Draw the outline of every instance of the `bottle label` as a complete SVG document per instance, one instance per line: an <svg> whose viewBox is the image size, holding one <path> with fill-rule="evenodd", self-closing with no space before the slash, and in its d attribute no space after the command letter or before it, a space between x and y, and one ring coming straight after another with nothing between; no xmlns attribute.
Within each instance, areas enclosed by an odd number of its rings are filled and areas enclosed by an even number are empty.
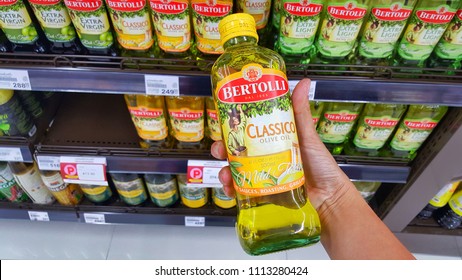
<svg viewBox="0 0 462 280"><path fill-rule="evenodd" d="M446 185L442 188L440 190L429 202L429 204L435 207L439 208L445 206L457 188L459 184L459 182L454 182L456 183L450 183Z"/></svg>
<svg viewBox="0 0 462 280"><path fill-rule="evenodd" d="M44 183L48 188L50 191L55 192L64 191L62 190L66 189L66 185L63 180L60 173L58 172L50 176L41 175L43 176L41 176Z"/></svg>
<svg viewBox="0 0 462 280"><path fill-rule="evenodd" d="M33 123L29 115L23 109L17 96L18 95L13 95L8 101L0 106L0 129L4 135L11 136L26 136L32 137L36 132L36 127Z"/></svg>
<svg viewBox="0 0 462 280"><path fill-rule="evenodd" d="M23 2L25 0L2 0L0 3L0 28L1 28L10 42L19 44L23 43L27 44L31 44L38 40L38 34L33 23L29 14Z"/></svg>
<svg viewBox="0 0 462 280"><path fill-rule="evenodd" d="M353 127L358 116L358 113L347 111L349 110L343 110L341 111L326 111L323 116L322 120L319 122L318 129L318 134L324 143L338 144L343 143Z"/></svg>
<svg viewBox="0 0 462 280"><path fill-rule="evenodd" d="M142 200L146 199L146 194L144 189L143 182L141 178L136 179L128 182L124 182L115 180L113 180L114 184L116 187L119 194L122 198L129 199L139 198Z"/></svg>
<svg viewBox="0 0 462 280"><path fill-rule="evenodd" d="M166 52L178 53L187 51L191 45L191 27L188 0L150 0L150 4L152 11L152 15L155 32L156 33L159 47Z"/></svg>
<svg viewBox="0 0 462 280"><path fill-rule="evenodd" d="M188 108L182 108L177 110L175 109L168 109L170 118L170 122L173 132L174 137L179 141L184 142L197 142L202 140L204 136L204 114L203 110L192 110Z"/></svg>
<svg viewBox="0 0 462 280"><path fill-rule="evenodd" d="M128 50L147 50L152 46L154 42L149 11L147 5L147 0L106 0L108 7L112 23L116 32L118 43L124 48Z"/></svg>
<svg viewBox="0 0 462 280"><path fill-rule="evenodd" d="M168 135L168 131L166 122L164 112L162 108L151 108L139 106L140 107L128 107L134 124L137 130L138 134L142 139L149 140L161 140L165 139Z"/></svg>
<svg viewBox="0 0 462 280"><path fill-rule="evenodd" d="M398 48L398 53L402 58L410 60L423 60L428 58L448 26L456 11L449 6L445 4L432 9L424 8L415 10L405 31Z"/></svg>
<svg viewBox="0 0 462 280"><path fill-rule="evenodd" d="M151 197L152 197L159 200L164 200L169 199L173 197L177 194L176 180L174 179L162 184L154 184L147 182L146 183L149 192Z"/></svg>
<svg viewBox="0 0 462 280"><path fill-rule="evenodd" d="M32 168L24 173L19 175L15 174L14 177L16 181L22 188L33 202L39 204L51 204L54 200L54 198L48 190L41 178L36 168Z"/></svg>
<svg viewBox="0 0 462 280"><path fill-rule="evenodd" d="M257 30L265 28L268 22L270 14L271 6L271 0L237 0L237 5L236 9L238 13L246 13L251 15L255 18L256 26Z"/></svg>
<svg viewBox="0 0 462 280"><path fill-rule="evenodd" d="M283 0L275 0L273 1L272 18L272 23L274 27L274 29L279 30L280 28L281 14L282 4Z"/></svg>
<svg viewBox="0 0 462 280"><path fill-rule="evenodd" d="M430 134L437 125L438 121L429 118L425 119L411 119L405 118L401 123L390 144L393 149L397 150L406 151L410 151L417 150Z"/></svg>
<svg viewBox="0 0 462 280"><path fill-rule="evenodd" d="M359 54L362 56L369 58L384 58L392 55L396 43L405 27L407 20L412 13L412 6L403 6L403 4L399 2L395 2L390 5L384 6L376 6L372 8L369 18L364 27L360 43Z"/></svg>
<svg viewBox="0 0 462 280"><path fill-rule="evenodd" d="M327 7L327 13L324 19L321 27L320 34L317 44L319 50L324 56L333 57L342 57L347 55L351 52L362 25L364 18L367 13L367 6L359 3L356 1L347 1L344 5L336 4Z"/></svg>
<svg viewBox="0 0 462 280"><path fill-rule="evenodd" d="M226 195L223 190L223 188L212 188L212 195L213 193L212 199L215 205L217 205L219 207L227 209L236 206L236 199L226 196Z"/></svg>
<svg viewBox="0 0 462 280"><path fill-rule="evenodd" d="M217 111L212 109L207 109L207 120L208 128L210 132L210 138L215 141L218 141L222 139L221 137L221 133L220 124L218 118Z"/></svg>
<svg viewBox="0 0 462 280"><path fill-rule="evenodd" d="M110 28L110 24L107 15L105 6L102 0L63 0L67 8L71 19L74 25L81 42L85 47L92 49L103 49L111 47L113 44L113 36Z"/></svg>
<svg viewBox="0 0 462 280"><path fill-rule="evenodd" d="M318 3L314 1L300 0L287 0L283 2L281 13L281 20L279 42L282 48L289 47L296 53L302 53L308 51L312 44L313 44L320 20L320 18L323 7L322 1L317 1ZM292 39L305 39L302 41L299 40L295 41Z"/></svg>
<svg viewBox="0 0 462 280"><path fill-rule="evenodd" d="M389 116L384 116L376 118L365 116L359 126L354 138L353 142L357 147L367 149L372 149L377 150L383 147L383 146L390 136L398 122L399 122L399 118L393 118Z"/></svg>
<svg viewBox="0 0 462 280"><path fill-rule="evenodd" d="M457 215L462 216L462 191L458 191L458 192L454 194L451 198L448 203L450 207Z"/></svg>
<svg viewBox="0 0 462 280"><path fill-rule="evenodd" d="M435 49L435 53L439 58L443 59L458 60L462 59L462 9L459 9L455 16L443 35L442 38L437 45Z"/></svg>
<svg viewBox="0 0 462 280"><path fill-rule="evenodd" d="M94 196L102 194L109 191L109 187L105 186L99 186L85 185L81 185L81 188L84 193L90 196Z"/></svg>
<svg viewBox="0 0 462 280"><path fill-rule="evenodd" d="M76 33L66 8L65 7L63 0L29 0L32 8L47 38L52 42L70 42L74 40L76 36Z"/></svg>
<svg viewBox="0 0 462 280"><path fill-rule="evenodd" d="M16 202L20 202L27 201L28 197L27 196L24 192L19 186L15 180L13 175L8 165L5 165L5 168L2 170L0 170L0 193L4 195L9 201Z"/></svg>
<svg viewBox="0 0 462 280"><path fill-rule="evenodd" d="M46 176L42 174L41 177L44 183L51 192L58 202L63 205L74 205L80 202L82 197L82 193L77 185L73 184L66 184L63 180L60 173L58 172L50 176Z"/></svg>
<svg viewBox="0 0 462 280"><path fill-rule="evenodd" d="M196 41L196 45L199 51L208 54L220 54L224 52L223 46L222 46L218 29L218 22L224 17L232 13L232 1L226 0L192 0L192 9L194 30Z"/></svg>
<svg viewBox="0 0 462 280"><path fill-rule="evenodd" d="M282 71L265 68L258 64L251 63L244 66L241 71L231 74L219 82L215 92L224 139L227 149L228 157L235 188L239 193L249 196L261 196L282 193L302 186L305 180L301 160L296 128L286 75Z"/></svg>

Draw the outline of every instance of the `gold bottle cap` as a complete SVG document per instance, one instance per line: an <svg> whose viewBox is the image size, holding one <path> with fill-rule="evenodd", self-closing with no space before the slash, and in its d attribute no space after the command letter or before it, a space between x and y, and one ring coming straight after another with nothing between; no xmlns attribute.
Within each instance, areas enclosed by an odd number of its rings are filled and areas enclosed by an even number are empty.
<svg viewBox="0 0 462 280"><path fill-rule="evenodd" d="M221 36L221 40L222 44L226 43L230 39L240 36L248 36L256 38L258 42L258 35L256 29L256 25L254 17L252 15L244 13L238 13L232 14L227 16L220 21L218 26L219 32Z"/></svg>

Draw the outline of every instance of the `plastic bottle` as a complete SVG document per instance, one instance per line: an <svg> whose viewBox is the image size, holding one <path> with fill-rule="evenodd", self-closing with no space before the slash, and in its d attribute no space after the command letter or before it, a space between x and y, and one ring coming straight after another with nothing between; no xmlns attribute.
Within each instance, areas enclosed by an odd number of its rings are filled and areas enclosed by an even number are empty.
<svg viewBox="0 0 462 280"><path fill-rule="evenodd" d="M218 141L222 139L221 130L219 121L218 117L218 113L214 102L213 97L208 97L207 96L206 101L207 124L208 136L214 141Z"/></svg>
<svg viewBox="0 0 462 280"><path fill-rule="evenodd" d="M324 110L325 104L325 103L317 101L311 101L309 102L310 106L310 109L312 117L312 118L315 128L317 127L320 119Z"/></svg>
<svg viewBox="0 0 462 280"><path fill-rule="evenodd" d="M10 168L6 162L0 162L0 193L7 199L12 202L26 202L30 200L27 195L15 180Z"/></svg>
<svg viewBox="0 0 462 280"><path fill-rule="evenodd" d="M224 192L222 187L218 188L211 188L212 192L212 200L215 205L219 207L224 209L228 209L232 208L236 206L236 199L234 198L228 197Z"/></svg>
<svg viewBox="0 0 462 280"><path fill-rule="evenodd" d="M104 205L110 203L113 194L111 188L108 186L100 185L96 185L80 184L81 189L84 194L85 197L92 202L97 205Z"/></svg>
<svg viewBox="0 0 462 280"><path fill-rule="evenodd" d="M453 194L446 206L440 209L435 212L435 219L441 227L448 229L456 229L461 225L462 221L462 189Z"/></svg>
<svg viewBox="0 0 462 280"><path fill-rule="evenodd" d="M147 197L143 180L138 174L126 173L110 173L111 176L118 193L122 201L127 204L135 206L143 203L146 201Z"/></svg>
<svg viewBox="0 0 462 280"><path fill-rule="evenodd" d="M447 184L441 188L438 192L429 202L424 208L418 215L417 217L421 219L427 219L431 217L436 210L445 206L458 187L460 182L458 181L459 182L454 182Z"/></svg>
<svg viewBox="0 0 462 280"><path fill-rule="evenodd" d="M82 47L77 38L76 32L69 15L67 9L64 4L64 0L28 0L41 27L46 37L51 43L50 51L53 53L59 53L78 54L82 52Z"/></svg>
<svg viewBox="0 0 462 280"><path fill-rule="evenodd" d="M34 92L26 91L15 91L18 96L25 110L30 114L32 118L36 120L37 119L43 115L43 109L38 96Z"/></svg>
<svg viewBox="0 0 462 280"><path fill-rule="evenodd" d="M269 47L273 47L274 43L270 40L274 37L271 34L272 26L270 22L270 14L271 10L272 0L236 0L236 4L235 9L236 13L245 13L249 14L253 16L256 23L256 27L259 38L259 44L263 46Z"/></svg>
<svg viewBox="0 0 462 280"><path fill-rule="evenodd" d="M375 194L378 189L381 185L381 182L372 182L358 181L354 181L353 183L358 191L359 191L362 197L368 202L370 201Z"/></svg>
<svg viewBox="0 0 462 280"><path fill-rule="evenodd" d="M58 202L62 205L69 206L73 206L79 204L83 198L83 194L80 188L77 184L68 184L64 182L59 171L45 171L39 170L41 178L45 185Z"/></svg>
<svg viewBox="0 0 462 280"><path fill-rule="evenodd" d="M6 90L0 89L0 129L4 135L11 136L20 136L33 138L36 134L37 129L31 117L23 107L20 103L19 97L15 94L13 90Z"/></svg>
<svg viewBox="0 0 462 280"><path fill-rule="evenodd" d="M353 62L357 64L370 65L390 65L395 47L406 25L408 19L411 15L417 0L380 0L378 1L373 1L370 15L365 23L361 32L356 56Z"/></svg>
<svg viewBox="0 0 462 280"><path fill-rule="evenodd" d="M281 55L287 63L293 63L308 64L315 53L315 49L314 42L323 10L324 0L304 0L281 0L280 14L279 35L275 45L275 50L281 54Z"/></svg>
<svg viewBox="0 0 462 280"><path fill-rule="evenodd" d="M375 156L379 156L379 151L386 143L391 136L396 127L406 110L407 106L398 104L383 104L367 103L357 124L354 135L351 136L345 144L344 150L347 155L354 155Z"/></svg>
<svg viewBox="0 0 462 280"><path fill-rule="evenodd" d="M343 151L343 144L347 138L348 135L353 128L363 107L363 104L355 103L331 102L333 103L326 103L324 112L319 122L317 129L318 134L325 145L332 154L337 155Z"/></svg>
<svg viewBox="0 0 462 280"><path fill-rule="evenodd" d="M225 17L219 24L220 32L225 51L215 63L212 69L212 89L220 116L221 126L235 188L237 192L238 213L237 220L237 231L241 245L246 252L252 255L259 255L282 250L309 245L318 242L320 237L320 223L318 215L306 196L304 186L305 179L303 171L288 83L283 58L275 51L259 46L254 17L241 13Z"/></svg>
<svg viewBox="0 0 462 280"><path fill-rule="evenodd" d="M461 2L457 0L450 1L442 0L420 0L416 6L397 47L394 64L397 66L406 66L421 67L425 66L425 61L430 55L454 16Z"/></svg>
<svg viewBox="0 0 462 280"><path fill-rule="evenodd" d="M190 208L199 208L205 206L208 202L209 196L209 192L207 188L203 188L189 187L187 185L187 180L186 175L177 175L177 178L180 195L182 204Z"/></svg>
<svg viewBox="0 0 462 280"><path fill-rule="evenodd" d="M152 201L156 206L161 207L168 207L174 205L178 201L179 197L177 184L176 179L173 175L165 174L145 174L144 177L146 185Z"/></svg>
<svg viewBox="0 0 462 280"><path fill-rule="evenodd" d="M272 32L274 39L275 43L278 39L280 27L281 16L282 2L284 0L273 0L272 3L272 9L271 13L272 17L271 20L272 25L272 29L271 34Z"/></svg>
<svg viewBox="0 0 462 280"><path fill-rule="evenodd" d="M46 186L42 180L38 169L35 163L9 162L8 164L14 176L15 180L21 187L33 202L37 204L52 204L55 200L55 199Z"/></svg>

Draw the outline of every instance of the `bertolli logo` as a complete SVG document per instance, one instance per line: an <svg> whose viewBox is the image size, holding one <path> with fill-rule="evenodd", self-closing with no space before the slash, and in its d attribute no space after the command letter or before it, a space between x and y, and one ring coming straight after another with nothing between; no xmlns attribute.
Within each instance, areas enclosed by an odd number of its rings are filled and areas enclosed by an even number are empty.
<svg viewBox="0 0 462 280"><path fill-rule="evenodd" d="M355 2L348 2L343 6L329 6L327 9L329 14L334 17L339 19L348 20L357 20L361 19L366 15L367 9L365 8L357 7Z"/></svg>
<svg viewBox="0 0 462 280"><path fill-rule="evenodd" d="M322 4L310 3L310 1L304 0L300 0L300 2L298 3L284 3L284 9L291 14L301 16L314 16L320 14L322 10L323 6Z"/></svg>
<svg viewBox="0 0 462 280"><path fill-rule="evenodd" d="M416 16L421 20L428 23L441 24L445 24L450 22L455 14L455 12L450 11L448 7L444 5L439 7L435 10L420 10L416 12Z"/></svg>
<svg viewBox="0 0 462 280"><path fill-rule="evenodd" d="M140 117L156 118L162 116L162 111L143 110L130 109L130 112L133 116Z"/></svg>
<svg viewBox="0 0 462 280"><path fill-rule="evenodd" d="M153 11L163 14L178 14L183 12L188 8L188 4L184 2L180 2L167 0L150 0L150 5Z"/></svg>
<svg viewBox="0 0 462 280"><path fill-rule="evenodd" d="M373 15L380 20L387 21L400 21L408 19L412 12L412 10L411 9L403 8L401 3L395 3L390 6L390 8L373 8L372 11Z"/></svg>
<svg viewBox="0 0 462 280"><path fill-rule="evenodd" d="M16 4L18 0L0 0L0 6L7 6L11 5Z"/></svg>
<svg viewBox="0 0 462 280"><path fill-rule="evenodd" d="M169 115L174 118L180 120L196 120L202 117L204 113L200 112L192 112L187 108L182 108L179 110L169 110Z"/></svg>
<svg viewBox="0 0 462 280"><path fill-rule="evenodd" d="M64 2L67 7L68 8L72 10L77 11L89 12L98 10L102 5L102 0L64 0Z"/></svg>
<svg viewBox="0 0 462 280"><path fill-rule="evenodd" d="M404 121L405 125L409 128L413 129L428 130L435 128L437 124L437 122L427 121Z"/></svg>
<svg viewBox="0 0 462 280"><path fill-rule="evenodd" d="M61 1L59 0L29 0L30 3L38 5L55 5L59 3Z"/></svg>
<svg viewBox="0 0 462 280"><path fill-rule="evenodd" d="M331 121L340 122L351 122L355 120L358 116L358 114L351 114L342 112L340 113L334 114L328 113L324 114L325 118Z"/></svg>
<svg viewBox="0 0 462 280"><path fill-rule="evenodd" d="M399 120L389 120L385 119L381 120L373 119L365 119L365 123L372 127L385 128L391 128L397 125L398 121Z"/></svg>
<svg viewBox="0 0 462 280"><path fill-rule="evenodd" d="M144 8L146 4L146 0L107 0L106 2L110 8L116 11L127 12L135 12L140 10Z"/></svg>
<svg viewBox="0 0 462 280"><path fill-rule="evenodd" d="M192 3L192 7L194 11L203 16L214 17L219 17L224 16L230 13L232 8L232 4L217 4L216 0L210 0L205 3L202 2L198 3Z"/></svg>

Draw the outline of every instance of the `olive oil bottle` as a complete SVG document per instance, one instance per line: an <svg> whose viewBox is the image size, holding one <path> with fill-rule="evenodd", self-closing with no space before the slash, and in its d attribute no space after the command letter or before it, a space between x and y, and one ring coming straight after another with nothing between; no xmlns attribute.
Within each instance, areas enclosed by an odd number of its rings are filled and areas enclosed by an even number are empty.
<svg viewBox="0 0 462 280"><path fill-rule="evenodd" d="M324 110L325 104L325 103L317 101L311 101L309 102L312 118L315 128L317 128L318 124Z"/></svg>
<svg viewBox="0 0 462 280"><path fill-rule="evenodd" d="M271 35L272 26L270 20L270 15L272 3L272 0L236 0L236 4L235 9L236 13L245 13L249 14L253 16L256 23L256 27L259 38L259 44L263 46L270 47L272 48L274 44L271 39L273 38Z"/></svg>
<svg viewBox="0 0 462 280"><path fill-rule="evenodd" d="M222 139L221 133L220 122L219 124L218 114L213 97L207 97L206 100L207 125L208 137L214 141L217 141Z"/></svg>
<svg viewBox="0 0 462 280"><path fill-rule="evenodd" d="M216 61L211 71L212 88L219 115L222 131L237 197L238 214L237 219L237 231L242 248L251 255L259 255L304 246L318 242L320 237L320 223L318 215L306 195L304 186L305 182L288 83L285 71L285 64L283 58L272 50L257 45L258 38L254 17L248 14L238 13L226 17L218 24L225 51Z"/></svg>

